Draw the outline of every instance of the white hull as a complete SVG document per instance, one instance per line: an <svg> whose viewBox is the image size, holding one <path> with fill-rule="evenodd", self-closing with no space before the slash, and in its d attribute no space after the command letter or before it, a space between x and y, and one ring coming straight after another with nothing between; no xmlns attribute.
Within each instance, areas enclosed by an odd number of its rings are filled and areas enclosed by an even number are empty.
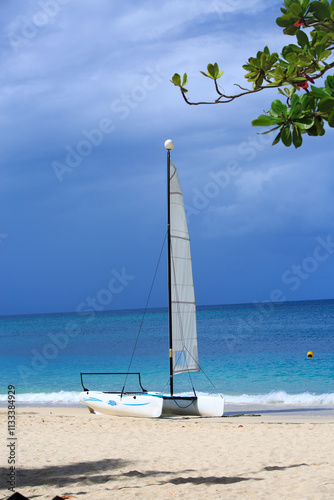
<svg viewBox="0 0 334 500"><path fill-rule="evenodd" d="M157 418L163 415L202 416L206 417L223 416L224 410L224 400L222 396L200 396L194 397L172 396L159 393L118 394L114 393L106 393L98 391L80 392L80 401L86 405L89 409L95 413L100 413L109 415L148 418Z"/></svg>
<svg viewBox="0 0 334 500"><path fill-rule="evenodd" d="M193 397L171 396L163 395L163 402L162 415L169 415L174 414L178 415L201 416L211 417L218 416L223 416L224 410L224 401L223 397L219 395L215 396L201 396Z"/></svg>
<svg viewBox="0 0 334 500"><path fill-rule="evenodd" d="M120 416L156 418L161 416L163 402L162 398L158 395L146 393L130 394L125 394L107 393L96 391L80 392L80 401L89 407L89 409L97 413L101 413L111 415Z"/></svg>

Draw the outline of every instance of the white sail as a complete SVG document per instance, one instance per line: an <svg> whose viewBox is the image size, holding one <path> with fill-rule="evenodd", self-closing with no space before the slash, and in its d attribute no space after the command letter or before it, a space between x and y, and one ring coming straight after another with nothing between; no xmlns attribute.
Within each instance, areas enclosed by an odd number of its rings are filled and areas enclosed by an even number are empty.
<svg viewBox="0 0 334 500"><path fill-rule="evenodd" d="M173 355L173 374L192 371L199 371L197 341L196 310L192 271L189 237L182 192L176 168L171 161L170 176L170 224L171 246L171 297L172 333Z"/></svg>

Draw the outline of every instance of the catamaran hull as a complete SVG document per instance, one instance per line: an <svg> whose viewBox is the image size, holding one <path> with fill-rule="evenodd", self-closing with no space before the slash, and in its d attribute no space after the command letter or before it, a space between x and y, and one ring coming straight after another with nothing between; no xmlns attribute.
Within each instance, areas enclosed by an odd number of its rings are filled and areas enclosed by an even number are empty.
<svg viewBox="0 0 334 500"><path fill-rule="evenodd" d="M224 400L222 396L207 396L187 397L163 395L163 402L162 415L169 415L174 414L178 415L199 416L213 417L214 416L222 416L224 412Z"/></svg>
<svg viewBox="0 0 334 500"><path fill-rule="evenodd" d="M144 394L140 393L136 394L125 394L107 393L96 391L88 391L80 393L80 401L86 405L90 410L94 412L117 416L139 417L146 418L159 418L162 412L163 401L162 397L152 394Z"/></svg>
<svg viewBox="0 0 334 500"><path fill-rule="evenodd" d="M164 395L160 393L151 393L125 394L107 393L96 391L89 391L80 393L80 401L86 405L90 411L109 415L148 418L157 418L163 415L178 415L189 416L218 417L224 415L224 400L222 396L206 396L188 397Z"/></svg>

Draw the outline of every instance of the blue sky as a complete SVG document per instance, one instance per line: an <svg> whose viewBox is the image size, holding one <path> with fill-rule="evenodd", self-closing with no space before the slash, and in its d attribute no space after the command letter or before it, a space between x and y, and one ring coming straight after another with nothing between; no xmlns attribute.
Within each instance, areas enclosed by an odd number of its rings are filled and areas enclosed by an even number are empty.
<svg viewBox="0 0 334 500"><path fill-rule="evenodd" d="M233 83L244 84L242 64L267 44L273 51L292 41L274 24L282 2L258 0L203 1L101 0L28 0L24 2L1 1L1 89L0 250L1 284L0 315L134 308L144 307L165 233L166 217L166 154L163 141L171 137L175 143L172 159L178 169L188 214L196 298L199 305L333 298L334 250L332 131L321 138L306 138L300 150L270 145L272 137L258 135L259 130L251 127L250 121L269 108L276 90L244 98L224 106L187 107L176 88L169 81L174 72L189 73L189 97L194 100L214 96L209 81L200 75L208 63L217 61L225 72L221 84L226 92L234 92ZM159 271L150 306L166 306L166 263Z"/></svg>

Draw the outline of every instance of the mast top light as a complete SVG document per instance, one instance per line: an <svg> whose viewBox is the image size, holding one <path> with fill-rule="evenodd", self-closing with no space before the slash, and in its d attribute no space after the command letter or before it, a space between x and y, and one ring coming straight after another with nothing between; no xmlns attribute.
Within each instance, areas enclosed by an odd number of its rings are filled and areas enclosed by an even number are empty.
<svg viewBox="0 0 334 500"><path fill-rule="evenodd" d="M173 150L174 146L174 142L173 141L169 139L170 140L166 140L164 144L165 148L170 151Z"/></svg>

